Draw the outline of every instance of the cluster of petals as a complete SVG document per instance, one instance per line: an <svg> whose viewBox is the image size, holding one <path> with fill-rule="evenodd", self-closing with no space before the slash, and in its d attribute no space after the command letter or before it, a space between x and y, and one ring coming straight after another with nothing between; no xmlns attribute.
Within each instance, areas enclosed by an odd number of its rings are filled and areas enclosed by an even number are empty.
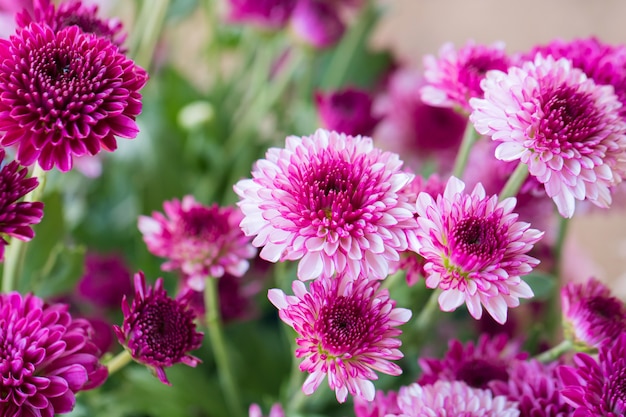
<svg viewBox="0 0 626 417"><path fill-rule="evenodd" d="M22 167L15 161L11 161L1 166L0 171L0 262L4 257L4 250L8 242L4 237L8 236L22 240L27 241L34 237L34 232L31 226L40 222L43 216L43 202L34 202L18 201L28 193L37 187L39 183L37 177L28 177L28 170ZM5 150L0 148L0 165L5 157Z"/></svg>
<svg viewBox="0 0 626 417"><path fill-rule="evenodd" d="M91 339L93 329L85 319L73 319L69 312L69 306L65 304L49 304L32 294L22 295L16 292L0 294L0 345L2 349L2 360L0 364L0 416L34 416L51 417L55 415L72 411L76 402L75 395L80 391L96 388L105 382L108 375L107 368L98 363L100 352Z"/></svg>
<svg viewBox="0 0 626 417"><path fill-rule="evenodd" d="M138 227L150 252L168 260L161 266L164 271L180 270L185 276L190 287L198 291L203 290L205 278L218 278L227 273L241 277L249 268L249 260L258 252L238 226L244 216L235 206L220 206L216 204L206 206L196 201L192 195L186 195L182 200L174 199L163 203L164 213L154 211L152 216L139 216Z"/></svg>
<svg viewBox="0 0 626 417"><path fill-rule="evenodd" d="M324 92L318 90L315 94L315 102L319 119L323 128L347 134L351 136L362 135L370 136L378 122L378 118L374 117L372 110L373 100L371 95L368 91L352 87L342 89Z"/></svg>
<svg viewBox="0 0 626 417"><path fill-rule="evenodd" d="M398 405L400 410L399 414L390 414L390 416L403 417L429 417L452 416L475 417L519 417L520 413L515 402L510 401L504 396L494 396L491 391L471 387L460 381L438 381L431 385L422 385L415 383L405 387L401 387L398 394Z"/></svg>
<svg viewBox="0 0 626 417"><path fill-rule="evenodd" d="M564 400L575 408L574 417L595 417L599 416L616 417L626 415L626 387L624 383L626 372L626 333L622 333L616 339L614 344L601 346L597 357L591 356L585 353L577 353L573 359L573 366L564 365L559 367L557 371L562 385L560 392Z"/></svg>
<svg viewBox="0 0 626 417"><path fill-rule="evenodd" d="M510 65L510 59L506 53L504 44L500 42L489 45L482 45L470 40L464 46L457 50L452 43L446 43L440 48L438 57L427 55L423 58L424 74L427 84L421 90L421 98L425 103L435 106L459 108L463 112L469 113L471 109L469 102L471 98L482 97L481 81L489 70L498 70L505 71Z"/></svg>
<svg viewBox="0 0 626 417"><path fill-rule="evenodd" d="M611 187L621 182L626 169L626 124L620 116L621 104L610 85L598 85L581 70L573 67L571 61L564 58L556 60L551 56L545 57L538 54L533 61L526 62L520 67L511 67L507 72L490 70L481 85L485 92L484 97L470 100L473 111L469 117L477 131L499 142L495 152L496 158L506 161L518 160L528 166L529 173L543 185L548 196L553 199L561 215L568 218L575 213L575 200L587 200L600 207L608 207L611 202Z"/></svg>
<svg viewBox="0 0 626 417"><path fill-rule="evenodd" d="M593 350L604 344L612 344L622 332L626 332L626 308L623 302L611 294L611 290L595 278L591 278L585 282L581 283L568 282L561 290L561 301L565 336L573 341L580 350Z"/></svg>
<svg viewBox="0 0 626 417"><path fill-rule="evenodd" d="M355 397L353 400L354 413L356 417L383 417L390 414L393 415L398 415L400 411L397 400L397 391L390 391L385 394L382 390L377 390L374 398L372 401L368 401L360 397Z"/></svg>
<svg viewBox="0 0 626 417"><path fill-rule="evenodd" d="M121 256L116 254L102 254L94 252L89 252L85 257L84 273L78 283L76 289L81 299L91 304L92 307L96 307L104 309L118 309L122 300L125 295L131 296L133 291L132 284L132 276L130 271Z"/></svg>
<svg viewBox="0 0 626 417"><path fill-rule="evenodd" d="M30 167L36 160L45 171L56 167L62 171L69 171L73 164L73 157L98 154L102 149L113 151L117 146L116 137L135 138L139 130L135 121L142 108L140 90L147 82L148 74L120 52L119 48L106 38L83 32L78 26L72 25L56 31L46 23L32 22L7 39L0 40L0 132L0 146L17 145L17 162Z"/></svg>
<svg viewBox="0 0 626 417"><path fill-rule="evenodd" d="M354 137L321 129L307 137L290 136L286 140L286 148L269 148L265 159L258 160L252 172L252 179L244 179L235 184L234 189L240 198L238 204L245 216L240 225L247 236L254 236L253 245L263 247L260 253L261 258L273 262L289 260L299 260L297 275L302 280L314 279L323 276L329 277L336 273L357 276L361 273L375 279L383 279L389 274L389 263L399 261L399 253L408 247L407 233L415 228L414 207L400 191L414 176L401 170L402 163L397 154L382 151L374 147L371 138L359 136Z"/></svg>
<svg viewBox="0 0 626 417"><path fill-rule="evenodd" d="M330 389L334 390L339 403L345 402L348 394L371 401L375 398L375 388L372 381L378 378L376 371L395 376L402 373L401 367L390 361L404 357L399 349L401 342L398 337L402 333L397 327L407 322L411 316L411 310L395 307L395 301L391 300L387 289L379 289L380 281L361 276L356 279L341 277L334 279L325 278L312 281L308 290L304 282L297 280L292 283L293 295L287 295L280 289L270 289L267 297L279 310L279 317L299 334L296 339L298 347L295 353L297 358L303 358L299 370L310 373L303 385L303 392L308 395L312 394L327 376Z"/></svg>
<svg viewBox="0 0 626 417"><path fill-rule="evenodd" d="M418 227L416 233L416 240L410 248L425 258L426 287L440 289L439 304L443 311L453 311L464 302L473 318L480 319L483 306L497 322L503 324L506 320L508 307L518 307L520 298L533 297L532 289L520 277L531 272L540 261L526 254L542 236L542 232L530 228L530 224L518 221L518 216L514 211L516 198L507 198L499 203L497 195L487 197L481 184L477 184L470 193L464 192L465 184L455 176L448 180L443 194L438 195L436 199L426 192L420 193L416 202Z"/></svg>
<svg viewBox="0 0 626 417"><path fill-rule="evenodd" d="M132 302L129 306L125 295L122 303L123 321L122 326L113 325L113 329L119 341L131 355L134 360L152 368L159 380L165 384L170 385L164 369L180 362L194 368L200 361L198 358L188 353L201 347L203 334L196 331L195 316L190 306L192 292L186 292L175 299L168 296L163 286L163 278L158 278L153 286L147 284L144 275L141 271L134 275L135 294Z"/></svg>

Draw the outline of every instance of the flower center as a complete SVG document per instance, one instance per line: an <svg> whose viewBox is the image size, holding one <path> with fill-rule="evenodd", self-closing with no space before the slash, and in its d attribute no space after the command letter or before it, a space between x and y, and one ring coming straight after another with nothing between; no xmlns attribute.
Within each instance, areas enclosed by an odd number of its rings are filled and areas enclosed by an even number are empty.
<svg viewBox="0 0 626 417"><path fill-rule="evenodd" d="M482 359L474 359L464 362L456 374L457 379L465 382L472 387L477 388L485 389L490 381L508 381L509 376L505 366L499 363L495 363Z"/></svg>
<svg viewBox="0 0 626 417"><path fill-rule="evenodd" d="M182 214L181 218L182 228L184 237L193 238L212 242L221 238L227 234L229 230L228 223L225 218L218 213L218 207L207 208L205 207L193 207Z"/></svg>
<svg viewBox="0 0 626 417"><path fill-rule="evenodd" d="M333 304L327 304L322 307L319 314L319 327L318 331L321 337L322 345L321 347L331 355L335 356L339 356L345 353L354 353L355 349L359 347L366 338L368 334L368 322L362 300L340 296L331 302Z"/></svg>
<svg viewBox="0 0 626 417"><path fill-rule="evenodd" d="M598 331L598 333L606 335L617 335L626 330L626 316L622 303L618 300L612 297L604 297L598 296L585 299L583 307L589 314L591 321L592 330Z"/></svg>
<svg viewBox="0 0 626 417"><path fill-rule="evenodd" d="M497 221L493 218L485 218L472 216L461 220L454 227L451 234L451 257L455 264L461 267L466 271L472 270L484 264L489 263L495 258L499 257L503 250L502 246L503 235L504 231L500 229Z"/></svg>
<svg viewBox="0 0 626 417"><path fill-rule="evenodd" d="M465 64L460 68L458 76L459 82L467 88L469 97L465 97L468 99L472 97L483 97L484 94L480 84L486 73L490 70L497 70L506 71L509 65L503 57L494 56L493 51L489 51L489 53L480 53L469 58Z"/></svg>

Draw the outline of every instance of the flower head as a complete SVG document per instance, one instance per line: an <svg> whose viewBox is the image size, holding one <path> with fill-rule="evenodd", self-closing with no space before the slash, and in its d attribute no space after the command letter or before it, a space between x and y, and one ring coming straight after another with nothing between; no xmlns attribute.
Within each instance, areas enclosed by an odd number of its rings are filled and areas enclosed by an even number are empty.
<svg viewBox="0 0 626 417"><path fill-rule="evenodd" d="M379 390L376 393L373 401L368 401L360 397L354 397L354 412L356 417L384 417L390 414L392 415L396 415L400 414L400 410L398 407L397 396L397 392L393 391L390 391L386 394Z"/></svg>
<svg viewBox="0 0 626 417"><path fill-rule="evenodd" d="M85 260L85 271L78 284L77 290L81 298L98 307L105 308L119 308L121 302L124 296L132 293L131 273L121 257L114 255L102 255L94 253L87 253Z"/></svg>
<svg viewBox="0 0 626 417"><path fill-rule="evenodd" d="M510 66L510 60L505 51L503 43L496 43L489 46L477 44L473 41L469 41L457 51L452 43L446 43L440 49L438 58L432 55L426 55L423 60L425 70L424 76L428 84L421 89L421 97L424 102L433 106L452 107L457 107L467 113L471 111L469 99L483 96L481 82L487 72L491 70L499 70L504 71Z"/></svg>
<svg viewBox="0 0 626 417"><path fill-rule="evenodd" d="M371 135L372 132L378 121L372 114L372 96L366 91L354 88L347 88L341 90L324 93L325 92L316 92L315 99L318 113L322 126L328 130L332 130L352 136L361 135Z"/></svg>
<svg viewBox="0 0 626 417"><path fill-rule="evenodd" d="M510 401L504 396L495 396L488 390L473 388L460 381L439 381L431 385L420 385L416 383L400 388L398 396L398 403L400 410L396 417L429 417L452 416L475 417L518 417L520 413L515 403Z"/></svg>
<svg viewBox="0 0 626 417"><path fill-rule="evenodd" d="M579 417L595 417L599 416L614 417L623 416L626 412L626 333L622 333L612 345L604 345L599 350L599 354L597 359L585 353L577 353L574 357L574 366L561 366L557 371L563 387L560 392L563 398L576 409L574 416Z"/></svg>
<svg viewBox="0 0 626 417"><path fill-rule="evenodd" d="M164 368L180 363L194 367L201 361L188 353L200 347L203 339L203 334L196 331L195 316L189 305L189 292L176 299L169 298L163 287L163 278L158 278L154 286L147 286L144 275L141 271L134 276L135 294L132 304L128 304L125 296L122 305L122 310L124 317L122 326L112 326L119 341L127 350L136 361L153 368L159 380L165 384L169 384Z"/></svg>
<svg viewBox="0 0 626 417"><path fill-rule="evenodd" d="M249 22L262 28L269 29L279 29L286 26L290 18L296 4L296 0L228 0L229 10L227 18L230 22L243 23Z"/></svg>
<svg viewBox="0 0 626 417"><path fill-rule="evenodd" d="M272 148L267 151L266 159L258 160L252 174L253 178L239 181L234 188L240 199L239 204L245 216L241 226L246 235L255 235L254 246L263 247L259 256L274 263L280 260L299 260L298 277L303 280L347 272L354 278L360 273L379 279L387 277L390 261L398 261L398 252L407 249L406 231L416 226L413 217L414 207L398 193L412 179L412 175L401 170L402 163L397 155L374 148L370 137L350 136L319 129L314 135L307 137L288 136L285 149Z"/></svg>
<svg viewBox="0 0 626 417"><path fill-rule="evenodd" d="M426 285L430 288L440 288L439 304L443 311L452 311L465 302L471 315L478 320L482 315L482 305L496 321L502 324L506 321L508 307L519 306L519 298L530 298L533 294L531 288L519 277L530 272L540 261L526 254L542 236L542 232L530 228L530 224L517 221L518 215L513 212L516 198L508 198L499 203L496 195L487 198L481 184L476 185L471 193L464 192L465 184L454 176L448 180L444 193L435 199L427 193L421 192L417 200L418 226L416 252L425 258Z"/></svg>
<svg viewBox="0 0 626 417"><path fill-rule="evenodd" d="M23 197L38 186L38 180L34 177L27 177L28 171L26 168L20 167L16 161L12 161L0 167L0 261L2 261L4 256L4 248L8 243L4 236L8 236L22 240L27 241L34 237L34 233L31 226L40 222L43 215L43 203L39 202L17 202ZM5 158L5 150L0 148L0 165Z"/></svg>
<svg viewBox="0 0 626 417"><path fill-rule="evenodd" d="M193 196L187 195L182 200L174 199L163 203L164 213L155 212L150 216L140 216L137 224L150 253L168 259L162 266L164 271L180 270L186 275L188 286L200 292L204 287L204 280L208 278L218 278L227 273L240 277L248 270L249 264L248 260L255 256L257 251L250 243L250 239L244 235L239 226L242 216L241 212L235 207L221 207L217 205L206 206L196 202Z"/></svg>
<svg viewBox="0 0 626 417"><path fill-rule="evenodd" d="M610 187L620 183L626 169L626 124L621 118L619 112L621 105L610 86L597 85L580 70L572 67L571 61L538 55L534 61L525 63L522 67L511 67L508 72L494 71L488 73L482 85L485 92L484 99L473 99L470 103L474 109L470 117L477 131L490 136L499 143L495 154L496 158L506 161L518 160L527 165L530 174L543 184L548 195L554 200L561 215L570 218L575 211L575 200L587 200L601 207L608 207L611 202Z"/></svg>
<svg viewBox="0 0 626 417"><path fill-rule="evenodd" d="M16 161L28 166L37 161L44 170L49 170L56 166L60 171L69 171L72 167L73 156L95 155L102 149L112 151L117 148L116 137L134 138L139 130L134 120L141 110L141 96L139 91L147 81L147 73L119 52L119 48L106 39L85 33L76 26L70 26L56 32L48 26L32 22L7 40L0 40L0 92L3 98L0 102L0 130L4 132L0 139L0 145L6 146L18 144Z"/></svg>
<svg viewBox="0 0 626 417"><path fill-rule="evenodd" d="M80 391L92 389L104 383L108 375L107 369L98 362L99 352L91 340L93 330L87 321L82 319L73 319L66 304L48 304L32 294L22 295L16 292L0 294L0 344L2 351L2 360L0 364L1 391L0 400L0 408L2 416L51 416L72 411L75 404L75 394Z"/></svg>
<svg viewBox="0 0 626 417"><path fill-rule="evenodd" d="M341 19L337 9L334 7L333 3L322 0L298 0L291 17L290 26L297 38L314 47L320 49L330 47L337 43L343 35L345 30L345 25Z"/></svg>
<svg viewBox="0 0 626 417"><path fill-rule="evenodd" d="M583 283L568 283L562 288L561 297L565 335L577 344L580 349L593 349L605 344L612 344L622 332L626 332L626 308L622 301L611 295L611 290L594 277Z"/></svg>
<svg viewBox="0 0 626 417"><path fill-rule="evenodd" d="M444 357L440 359L423 357L418 360L422 373L418 381L421 385L432 384L439 380L450 381L461 381L474 388L487 389L492 381L508 381L510 368L517 362L526 359L527 353L521 351L519 343L511 342L503 333L493 337L486 335L481 335L476 343L470 341L464 344L455 339L451 340L447 351Z"/></svg>
<svg viewBox="0 0 626 417"><path fill-rule="evenodd" d="M304 357L299 369L310 373L303 386L303 393L311 395L327 375L329 387L335 391L338 402L344 402L348 394L362 397L369 401L373 400L376 391L371 380L377 379L376 371L391 375L399 375L403 370L391 361L404 357L399 349L401 343L398 337L401 333L397 326L406 323L412 315L409 309L395 308L395 302L390 300L388 290L379 290L380 282L362 276L357 279L319 279L311 282L309 291L302 281L294 281L293 286L294 296L289 296L279 289L271 289L268 294L269 299L279 310L279 317L298 333L296 357Z"/></svg>

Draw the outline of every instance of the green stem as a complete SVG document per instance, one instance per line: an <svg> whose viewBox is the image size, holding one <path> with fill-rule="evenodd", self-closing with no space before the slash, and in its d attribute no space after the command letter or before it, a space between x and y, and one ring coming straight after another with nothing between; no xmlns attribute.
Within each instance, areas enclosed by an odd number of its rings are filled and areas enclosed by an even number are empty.
<svg viewBox="0 0 626 417"><path fill-rule="evenodd" d="M468 161L470 152L474 144L479 137L477 132L474 128L473 124L468 120L463 136L459 151L456 157L455 163L453 171L453 176L461 179L464 172Z"/></svg>
<svg viewBox="0 0 626 417"><path fill-rule="evenodd" d="M133 40L130 50L130 54L134 59L137 65L143 68L148 69L151 64L160 34L170 2L170 0L143 0L135 28L132 32L137 35Z"/></svg>
<svg viewBox="0 0 626 417"><path fill-rule="evenodd" d="M573 346L572 342L566 339L557 345L548 350L534 357L539 361L544 363L553 361L557 359L565 353L571 350Z"/></svg>
<svg viewBox="0 0 626 417"><path fill-rule="evenodd" d="M24 265L27 246L28 242L14 238L13 237L10 244L7 248L3 268L2 292L6 293L17 289L17 282L22 273ZM39 182L38 186L26 195L23 200L25 202L41 201L46 181L46 171L42 170L39 164L35 164L31 177L37 177Z"/></svg>
<svg viewBox="0 0 626 417"><path fill-rule="evenodd" d="M553 250L553 257L554 261L553 270L553 276L559 277L561 269L561 265L563 252L563 248L565 241L567 235L568 227L570 223L568 218L565 218L559 215L559 222L556 239Z"/></svg>
<svg viewBox="0 0 626 417"><path fill-rule="evenodd" d="M440 294L442 290L436 289L430 295L426 303L420 313L417 317L415 321L415 327L420 336L421 336L432 326L434 317L440 310L438 299Z"/></svg>
<svg viewBox="0 0 626 417"><path fill-rule="evenodd" d="M528 175L528 168L526 164L520 162L514 171L509 178L507 182L504 186L499 195L499 201L502 201L507 198L515 196L519 190L521 186L526 179Z"/></svg>
<svg viewBox="0 0 626 417"><path fill-rule="evenodd" d="M110 359L105 365L107 367L109 375L113 374L120 370L130 363L133 359L130 353L125 349L119 353L115 356Z"/></svg>
<svg viewBox="0 0 626 417"><path fill-rule="evenodd" d="M244 417L246 414L243 409L238 390L224 338L217 285L219 280L210 277L205 280L204 300L206 313L206 322L214 354L219 377L223 386L227 404L230 410L231 415L238 417Z"/></svg>

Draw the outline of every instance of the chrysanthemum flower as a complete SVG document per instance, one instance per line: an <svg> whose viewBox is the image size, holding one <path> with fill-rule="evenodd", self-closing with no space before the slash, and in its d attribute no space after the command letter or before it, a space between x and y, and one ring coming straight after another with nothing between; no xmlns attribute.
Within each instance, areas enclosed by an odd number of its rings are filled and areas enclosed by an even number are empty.
<svg viewBox="0 0 626 417"><path fill-rule="evenodd" d="M372 107L373 101L371 96L367 91L351 87L340 90L325 92L318 91L315 95L315 102L319 119L320 119L322 127L328 130L332 130L352 136L361 135L365 135L370 136L378 121L372 114Z"/></svg>
<svg viewBox="0 0 626 417"><path fill-rule="evenodd" d="M70 26L56 32L48 26L32 23L7 40L0 40L0 131L4 132L0 140L2 146L18 145L16 160L24 165L32 165L36 160L44 170L49 170L56 166L60 171L69 171L72 167L73 156L95 155L102 149L112 151L117 148L116 137L134 138L139 130L134 120L141 110L141 96L139 91L147 81L147 73L119 52L119 48L106 39L85 33L76 26Z"/></svg>
<svg viewBox="0 0 626 417"><path fill-rule="evenodd" d="M564 401L559 392L559 384L556 372L557 362L546 364L533 359L527 361L516 361L511 364L508 381L493 381L488 384L494 395L503 396L517 403L521 417L571 417L574 409Z"/></svg>
<svg viewBox="0 0 626 417"><path fill-rule="evenodd" d="M565 336L573 341L579 349L587 350L597 348L604 344L612 344L622 332L626 332L626 308L622 301L612 295L610 289L594 278L582 283L568 283L562 288L561 297Z"/></svg>
<svg viewBox="0 0 626 417"><path fill-rule="evenodd" d="M457 51L452 43L446 43L440 48L438 57L427 55L423 58L424 76L428 84L421 89L421 97L424 102L433 106L456 107L467 113L472 112L468 101L472 98L484 96L480 84L486 73L491 70L497 70L506 71L510 64L510 60L505 51L504 43L499 42L489 46L477 44L470 40Z"/></svg>
<svg viewBox="0 0 626 417"><path fill-rule="evenodd" d="M345 25L341 18L339 11L333 2L329 2L322 0L298 0L291 16L290 27L295 36L307 44L319 49L331 47L339 41L345 32Z"/></svg>
<svg viewBox="0 0 626 417"><path fill-rule="evenodd" d="M216 204L206 206L197 202L192 195L186 195L182 200L174 199L163 203L164 213L153 212L152 216L139 216L138 227L150 252L157 256L168 258L162 267L165 271L181 270L185 274L189 287L201 292L204 287L204 280L208 278L218 278L227 273L241 277L249 268L249 260L255 256L258 251L250 244L250 239L244 235L239 226L243 216L236 207L221 207Z"/></svg>
<svg viewBox="0 0 626 417"><path fill-rule="evenodd" d="M518 160L527 165L530 174L543 184L548 195L554 200L561 215L569 218L574 214L576 200L587 200L601 207L608 207L611 202L610 187L620 183L626 170L626 124L619 115L621 104L610 86L597 85L580 70L572 67L571 61L538 55L534 61L525 63L522 67L511 67L508 72L490 71L481 85L485 91L484 99L473 99L470 103L474 110L470 117L477 131L500 142L495 154L496 158L506 161Z"/></svg>
<svg viewBox="0 0 626 417"><path fill-rule="evenodd" d="M85 271L78 283L77 287L77 291L81 298L94 306L107 309L119 308L124 295L132 295L132 286L131 273L121 257L115 254L109 254L107 255L90 252L85 256Z"/></svg>
<svg viewBox="0 0 626 417"><path fill-rule="evenodd" d="M450 381L462 381L473 388L487 389L491 381L508 381L510 368L517 362L525 360L529 354L520 350L520 344L510 341L506 335L500 334L493 337L486 335L481 335L476 343L469 341L464 344L454 338L449 343L448 350L442 359L422 357L418 361L422 372L417 382L423 385L432 384L439 380Z"/></svg>
<svg viewBox="0 0 626 417"><path fill-rule="evenodd" d="M510 401L504 396L495 396L488 390L473 388L460 381L439 381L431 385L420 385L416 383L400 388L398 396L398 403L400 410L396 417L429 417L452 416L475 417L518 417L520 413L515 403Z"/></svg>
<svg viewBox="0 0 626 417"><path fill-rule="evenodd" d="M564 399L576 409L574 416L579 417L595 417L599 416L616 417L626 415L626 385L624 384L626 372L626 333L622 333L616 340L614 344L601 346L597 359L585 353L577 353L573 358L574 366L562 366L557 370L563 387L560 392Z"/></svg>
<svg viewBox="0 0 626 417"><path fill-rule="evenodd" d="M183 363L194 368L199 363L199 359L188 353L199 348L203 339L203 334L196 331L195 316L190 307L189 292L176 299L170 298L164 289L162 278L158 278L154 286L147 286L144 275L141 271L134 276L135 292L135 297L130 306L124 297L122 305L122 310L124 317L122 326L112 326L119 342L128 350L134 360L153 369L160 381L166 384L170 385L164 369L178 363Z"/></svg>
<svg viewBox="0 0 626 417"><path fill-rule="evenodd" d="M5 245L8 245L6 238L8 236L22 240L27 241L34 237L34 232L31 226L40 222L43 215L43 203L39 202L28 202L18 201L27 194L38 186L38 180L34 177L27 177L28 170L20 166L16 161L12 161L2 166L1 164L5 157L5 150L0 148L0 261L3 261Z"/></svg>
<svg viewBox="0 0 626 417"><path fill-rule="evenodd" d="M66 304L48 304L36 296L29 294L23 296L16 292L0 294L0 344L2 351L2 359L0 363L0 415L5 416L49 416L70 412L74 408L76 392L98 387L105 381L108 375L107 369L98 362L99 352L91 340L93 330L87 321L82 319L73 319Z"/></svg>
<svg viewBox="0 0 626 417"><path fill-rule="evenodd" d="M443 311L452 311L465 302L471 315L478 320L482 315L482 305L496 321L502 324L506 321L508 307L519 306L519 298L529 298L533 296L532 289L519 277L530 272L540 261L526 254L542 236L542 232L530 228L530 224L517 221L518 215L513 212L516 198L508 198L499 203L496 195L487 198L481 184L477 184L471 193L464 192L465 184L454 176L448 180L444 193L435 199L423 191L417 199L418 227L416 232L418 244L412 249L425 258L426 285L430 288L440 288L442 292L439 297L439 305Z"/></svg>
<svg viewBox="0 0 626 417"><path fill-rule="evenodd" d="M398 407L397 396L397 392L393 391L390 391L386 394L380 390L376 392L375 397L373 401L368 401L360 397L354 397L354 412L356 417L384 417L387 415L396 415L400 414L400 410Z"/></svg>
<svg viewBox="0 0 626 417"><path fill-rule="evenodd" d="M278 29L283 28L287 24L296 4L296 0L228 0L228 15L227 19L232 22L241 23L251 23L265 29Z"/></svg>
<svg viewBox="0 0 626 417"><path fill-rule="evenodd" d="M286 139L286 149L270 148L265 159L258 160L252 174L253 178L239 181L233 188L240 198L239 204L245 216L240 225L247 236L256 236L252 243L263 248L259 255L270 262L301 259L298 266L298 278L305 280L346 272L354 278L361 273L380 280L388 275L389 262L399 260L398 252L407 249L406 230L416 224L412 222L414 207L397 193L412 179L412 175L401 170L402 163L397 155L374 148L369 137L353 137L319 129L314 135L302 138L291 136Z"/></svg>
<svg viewBox="0 0 626 417"><path fill-rule="evenodd" d="M295 295L289 296L279 289L269 289L268 298L279 310L279 317L298 333L296 357L304 359L300 365L301 371L310 373L303 386L303 392L308 395L314 392L327 375L329 387L335 391L338 402L345 402L348 393L372 401L375 395L375 389L371 380L377 379L376 371L395 376L401 374L402 369L391 361L404 357L398 348L402 342L397 338L401 333L397 326L406 323L412 315L410 310L395 307L395 302L391 300L387 289L379 290L380 282L362 276L356 279L341 277L336 279L324 278L312 281L308 291L303 281L294 281L292 287Z"/></svg>

